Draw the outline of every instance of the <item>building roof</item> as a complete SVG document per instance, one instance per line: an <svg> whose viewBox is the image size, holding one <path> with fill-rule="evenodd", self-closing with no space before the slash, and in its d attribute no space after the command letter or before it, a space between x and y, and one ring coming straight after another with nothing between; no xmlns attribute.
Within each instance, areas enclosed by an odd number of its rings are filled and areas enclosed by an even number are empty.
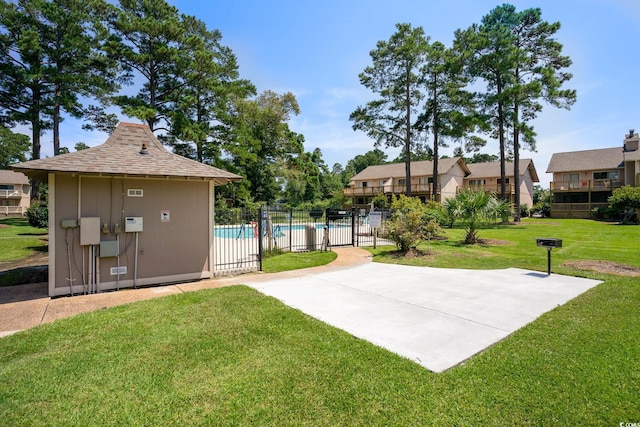
<svg viewBox="0 0 640 427"><path fill-rule="evenodd" d="M620 147L610 148L558 153L553 154L547 169L546 173L572 172L596 170L617 169L623 167L623 151Z"/></svg>
<svg viewBox="0 0 640 427"><path fill-rule="evenodd" d="M189 179L195 179L213 181L219 184L225 184L231 181L241 181L241 177L235 174L169 152L155 136L147 125L121 122L103 145L49 158L34 160L13 165L12 169L45 181L48 172L77 173L96 175L112 175L136 177L155 177Z"/></svg>
<svg viewBox="0 0 640 427"><path fill-rule="evenodd" d="M9 170L0 170L0 184L16 184L29 185L28 177L23 174Z"/></svg>
<svg viewBox="0 0 640 427"><path fill-rule="evenodd" d="M466 177L467 179L490 178L498 178L501 176L500 169L500 162L485 162L483 163L471 163L467 165L471 173ZM539 178L532 159L519 159L519 169L520 175L524 175L526 170L529 170L533 182L539 182ZM513 176L513 170L514 162L506 162L505 165L506 176Z"/></svg>
<svg viewBox="0 0 640 427"><path fill-rule="evenodd" d="M405 163L393 163L390 164L370 166L354 176L350 181L359 181L394 178L402 178L406 176ZM439 159L438 164L438 175L444 175L458 163L462 169L467 174L471 173L467 167L459 156L454 158L447 158ZM433 172L433 161L417 161L411 163L411 175L416 177L423 176L432 176Z"/></svg>

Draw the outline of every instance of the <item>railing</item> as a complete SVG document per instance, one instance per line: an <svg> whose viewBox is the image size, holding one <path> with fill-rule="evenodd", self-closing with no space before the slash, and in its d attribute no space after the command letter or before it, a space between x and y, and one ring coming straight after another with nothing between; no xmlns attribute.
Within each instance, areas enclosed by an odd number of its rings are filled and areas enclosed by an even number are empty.
<svg viewBox="0 0 640 427"><path fill-rule="evenodd" d="M609 203L552 203L551 206L552 211L590 211L595 208L604 208L608 207Z"/></svg>
<svg viewBox="0 0 640 427"><path fill-rule="evenodd" d="M383 186L360 187L346 188L343 190L345 196L374 196L380 194L406 194L406 185L385 185ZM431 194L433 189L433 184L413 184L410 186L412 195L419 194L424 194L426 193Z"/></svg>
<svg viewBox="0 0 640 427"><path fill-rule="evenodd" d="M586 219L593 218L593 210L596 208L607 208L609 203L603 203L599 202L597 203L551 203L551 217L556 218L582 218Z"/></svg>
<svg viewBox="0 0 640 427"><path fill-rule="evenodd" d="M624 186L624 179L597 179L595 180L579 180L551 182L551 189L555 191L587 191L591 190L598 191L605 191Z"/></svg>
<svg viewBox="0 0 640 427"><path fill-rule="evenodd" d="M283 251L292 252L319 250L337 246L370 246L374 244L373 232L368 210L362 209L311 209L303 210L268 208L253 210L245 210L230 208L218 208L216 212L213 240L214 248L215 275L218 276L262 269L262 261L265 256ZM382 225L378 230L384 230L384 224L389 215L388 211L382 213ZM378 244L392 244L380 237Z"/></svg>
<svg viewBox="0 0 640 427"><path fill-rule="evenodd" d="M461 187L457 187L457 192L464 190L470 190L478 192L488 192L497 194L501 193L501 184L489 185L472 185L466 184ZM514 193L515 191L514 185L510 184L506 184L505 187L507 193Z"/></svg>
<svg viewBox="0 0 640 427"><path fill-rule="evenodd" d="M22 190L0 190L0 198L20 198L24 195Z"/></svg>
<svg viewBox="0 0 640 427"><path fill-rule="evenodd" d="M24 207L20 206L0 206L0 215L6 215L4 216L13 215L21 215L21 216L25 215L26 210Z"/></svg>

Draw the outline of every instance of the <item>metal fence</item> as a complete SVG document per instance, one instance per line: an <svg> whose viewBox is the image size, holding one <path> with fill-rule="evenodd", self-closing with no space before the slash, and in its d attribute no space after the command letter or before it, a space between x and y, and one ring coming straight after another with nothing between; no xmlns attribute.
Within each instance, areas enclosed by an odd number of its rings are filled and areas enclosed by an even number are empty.
<svg viewBox="0 0 640 427"><path fill-rule="evenodd" d="M294 209L267 208L258 210L217 209L214 230L214 258L216 275L226 275L249 271L262 270L262 261L265 255L282 252L298 252L330 249L337 246L374 246L374 230L370 224L369 212L364 209L337 210L333 209L310 209L304 210ZM389 212L382 212L382 229ZM377 239L378 244L390 244L382 239Z"/></svg>

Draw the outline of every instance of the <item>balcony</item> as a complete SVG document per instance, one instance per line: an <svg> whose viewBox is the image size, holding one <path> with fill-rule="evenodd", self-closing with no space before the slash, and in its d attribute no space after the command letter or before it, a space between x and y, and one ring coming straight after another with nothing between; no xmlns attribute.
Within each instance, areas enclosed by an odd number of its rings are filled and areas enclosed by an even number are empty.
<svg viewBox="0 0 640 427"><path fill-rule="evenodd" d="M591 218L593 208L604 208L608 207L608 203L600 203L592 202L590 203L551 203L551 216L554 218L578 218L587 219Z"/></svg>
<svg viewBox="0 0 640 427"><path fill-rule="evenodd" d="M23 195L24 194L22 190L0 190L0 199L21 199Z"/></svg>
<svg viewBox="0 0 640 427"><path fill-rule="evenodd" d="M470 185L466 184L461 187L457 187L457 192L464 190L471 190L475 192L484 192L497 194L501 194L501 184L489 185ZM507 194L515 194L515 188L513 184L506 184L505 186Z"/></svg>
<svg viewBox="0 0 640 427"><path fill-rule="evenodd" d="M588 180L566 181L550 182L551 190L556 192L561 191L574 192L583 191L607 191L624 186L624 179L599 179L595 180Z"/></svg>
<svg viewBox="0 0 640 427"><path fill-rule="evenodd" d="M371 196L375 196L379 194L406 194L406 185L386 185L382 186L361 187L349 188L345 188L343 191L345 196L354 197ZM431 194L432 190L433 184L411 184L411 196Z"/></svg>
<svg viewBox="0 0 640 427"><path fill-rule="evenodd" d="M0 216L10 216L17 215L24 216L26 212L26 208L25 208L21 206L0 206Z"/></svg>

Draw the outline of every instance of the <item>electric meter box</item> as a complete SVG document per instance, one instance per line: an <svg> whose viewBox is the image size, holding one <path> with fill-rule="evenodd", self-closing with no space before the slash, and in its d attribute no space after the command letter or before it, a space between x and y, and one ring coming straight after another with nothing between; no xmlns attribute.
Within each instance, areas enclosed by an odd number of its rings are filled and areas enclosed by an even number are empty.
<svg viewBox="0 0 640 427"><path fill-rule="evenodd" d="M97 245L100 243L100 217L81 217L80 220L80 246Z"/></svg>
<svg viewBox="0 0 640 427"><path fill-rule="evenodd" d="M125 220L125 232L129 233L130 232L142 232L143 230L143 217L126 217Z"/></svg>

